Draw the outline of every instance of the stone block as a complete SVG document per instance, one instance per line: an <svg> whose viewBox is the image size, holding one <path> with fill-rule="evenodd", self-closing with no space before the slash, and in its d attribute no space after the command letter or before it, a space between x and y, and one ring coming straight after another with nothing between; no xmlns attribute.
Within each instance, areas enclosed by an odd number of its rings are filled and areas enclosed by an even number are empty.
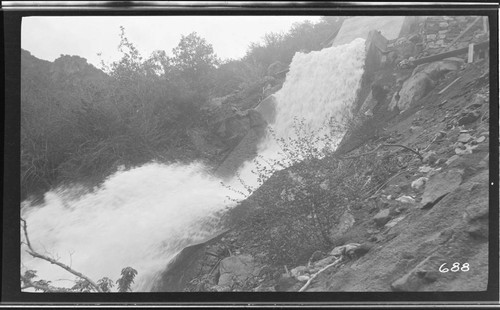
<svg viewBox="0 0 500 310"><path fill-rule="evenodd" d="M388 209L381 210L381 211L375 215L373 219L375 223L379 226L383 226L384 225L391 219L390 214L390 210Z"/></svg>

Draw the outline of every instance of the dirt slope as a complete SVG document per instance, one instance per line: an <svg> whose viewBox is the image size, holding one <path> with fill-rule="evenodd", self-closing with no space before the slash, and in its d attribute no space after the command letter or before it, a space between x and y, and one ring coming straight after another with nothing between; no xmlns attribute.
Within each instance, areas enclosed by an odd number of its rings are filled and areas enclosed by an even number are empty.
<svg viewBox="0 0 500 310"><path fill-rule="evenodd" d="M192 267L198 269L183 290L192 291L477 291L487 288L488 256L489 100L488 62L480 61L446 75L430 93L407 110L376 128L376 134L366 132L368 139L346 156L374 152L344 166L331 158L303 164L278 172L229 214L228 223L234 226L221 240L203 249L206 253ZM220 287L217 265L224 263L225 256L231 256L235 267L234 277L246 281L234 282L228 287ZM329 220L335 224L321 243L321 234L314 232L322 221L315 221L318 214L323 221ZM324 201L311 214L307 205L315 200L297 198L301 191ZM260 269L247 279L237 272L239 262L242 268ZM381 144L403 145L417 151L422 157L399 147L374 149ZM237 258L252 256L251 266ZM438 94L457 77L461 78L444 92ZM326 191L326 196L317 196L323 192L314 188L318 185ZM440 273L440 267L454 270ZM310 172L299 177L295 176L301 171ZM350 185L356 190L346 195ZM216 259L213 253L224 253Z"/></svg>

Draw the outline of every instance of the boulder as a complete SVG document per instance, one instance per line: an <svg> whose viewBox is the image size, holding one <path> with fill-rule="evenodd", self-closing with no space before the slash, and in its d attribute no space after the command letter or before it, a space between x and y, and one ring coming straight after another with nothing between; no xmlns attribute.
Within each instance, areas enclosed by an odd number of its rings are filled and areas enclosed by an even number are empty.
<svg viewBox="0 0 500 310"><path fill-rule="evenodd" d="M370 251L373 246L373 245L369 243L365 243L363 244L357 244L351 245L349 248L349 245L347 246L345 252L348 257L352 259L355 259L360 257L364 255L368 252Z"/></svg>
<svg viewBox="0 0 500 310"><path fill-rule="evenodd" d="M220 276L218 281L218 285L222 287L227 286L232 287L236 280L239 283L243 283L253 278L258 276L260 270L257 267L252 256L250 255L238 255L236 256L231 256L224 259L220 262L219 268Z"/></svg>
<svg viewBox="0 0 500 310"><path fill-rule="evenodd" d="M320 261L316 264L324 264L325 266L331 262L333 262L332 257L333 256L339 256L344 255L347 251L351 251L356 248L360 246L360 244L358 243L349 243L349 244L336 247L329 253L331 256L326 258L321 261Z"/></svg>
<svg viewBox="0 0 500 310"><path fill-rule="evenodd" d="M469 105L467 107L468 110L474 110L481 109L486 101L487 101L487 97L481 94L476 94L472 103Z"/></svg>
<svg viewBox="0 0 500 310"><path fill-rule="evenodd" d="M350 210L346 210L342 215L339 220L339 223L332 229L331 234L332 238L334 239L339 236L343 235L346 232L354 225L355 221L354 217L353 216L349 211Z"/></svg>
<svg viewBox="0 0 500 310"><path fill-rule="evenodd" d="M435 87L434 81L425 73L421 73L411 77L406 81L404 83L401 90L399 92L399 100L393 99L389 107L391 111L397 106L399 110L403 111L407 109L415 102L426 95L431 90Z"/></svg>
<svg viewBox="0 0 500 310"><path fill-rule="evenodd" d="M435 163L437 159L436 154L434 151L430 151L426 153L425 153L423 157L423 163L427 163L431 164Z"/></svg>
<svg viewBox="0 0 500 310"><path fill-rule="evenodd" d="M419 190L423 187L428 180L428 178L426 177L420 177L412 182L411 185L412 188L418 191Z"/></svg>
<svg viewBox="0 0 500 310"><path fill-rule="evenodd" d="M472 138L473 137L469 134L467 133L464 133L460 134L458 138L458 142L465 143L469 142Z"/></svg>
<svg viewBox="0 0 500 310"><path fill-rule="evenodd" d="M345 247L343 246L338 246L331 250L330 255L335 256L339 256L343 255Z"/></svg>
<svg viewBox="0 0 500 310"><path fill-rule="evenodd" d="M295 268L294 267L291 271L290 269L290 274L294 277L296 278L307 273L308 273L308 268L305 266L299 266Z"/></svg>
<svg viewBox="0 0 500 310"><path fill-rule="evenodd" d="M455 148L455 152L457 155L472 154L474 149L475 149L479 146L476 145L466 144L459 147Z"/></svg>
<svg viewBox="0 0 500 310"><path fill-rule="evenodd" d="M462 181L463 170L459 169L450 169L449 171L442 173L437 174L430 178L426 185L426 187L422 199L421 204L422 208L426 208L431 207L447 194L453 191L459 187Z"/></svg>
<svg viewBox="0 0 500 310"><path fill-rule="evenodd" d="M403 83L403 85L399 93L399 100L394 97L389 106L390 110L394 110L396 106L402 111L406 110L414 103L428 94L435 86L438 80L442 78L447 72L460 70L463 60L460 59L450 58L428 64L423 64L416 67L413 72L411 77Z"/></svg>
<svg viewBox="0 0 500 310"><path fill-rule="evenodd" d="M397 222L398 223L406 217L407 216L402 216L395 218L390 221L386 224L385 225L384 227L388 228L392 228L392 227L396 226Z"/></svg>
<svg viewBox="0 0 500 310"><path fill-rule="evenodd" d="M454 155L452 156L447 160L445 164L448 165L449 165L460 158L460 156L458 155Z"/></svg>
<svg viewBox="0 0 500 310"><path fill-rule="evenodd" d="M404 195L405 196L402 196L396 199L396 201L400 201L399 202L412 204L415 203L415 199L413 197Z"/></svg>
<svg viewBox="0 0 500 310"><path fill-rule="evenodd" d="M380 211L374 216L373 220L378 226L382 226L384 225L391 219L390 216L390 211L389 209L385 209Z"/></svg>
<svg viewBox="0 0 500 310"><path fill-rule="evenodd" d="M298 277L297 276L297 280L303 282L307 281L311 278L307 275L303 275Z"/></svg>
<svg viewBox="0 0 500 310"><path fill-rule="evenodd" d="M488 219L489 213L489 205L486 203L482 204L473 204L466 207L464 215L464 219L468 222L471 222L475 220L482 219ZM480 196L482 193L487 191L487 184L476 183L471 187L470 192L471 196L476 195Z"/></svg>
<svg viewBox="0 0 500 310"><path fill-rule="evenodd" d="M467 125L473 123L477 120L478 120L481 115L479 111L463 111L460 115L459 119L458 120L458 125L460 126Z"/></svg>

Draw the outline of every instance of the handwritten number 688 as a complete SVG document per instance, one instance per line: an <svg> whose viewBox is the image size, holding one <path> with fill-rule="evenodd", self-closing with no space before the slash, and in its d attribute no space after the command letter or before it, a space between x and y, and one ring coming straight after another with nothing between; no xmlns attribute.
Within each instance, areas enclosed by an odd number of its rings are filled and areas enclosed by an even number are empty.
<svg viewBox="0 0 500 310"><path fill-rule="evenodd" d="M464 263L460 268L460 263L458 262L454 262L451 268L446 268L445 266L447 263L442 264L439 268L439 271L443 273L446 273L450 271L452 272L456 272L460 271L465 272L469 271L469 263Z"/></svg>

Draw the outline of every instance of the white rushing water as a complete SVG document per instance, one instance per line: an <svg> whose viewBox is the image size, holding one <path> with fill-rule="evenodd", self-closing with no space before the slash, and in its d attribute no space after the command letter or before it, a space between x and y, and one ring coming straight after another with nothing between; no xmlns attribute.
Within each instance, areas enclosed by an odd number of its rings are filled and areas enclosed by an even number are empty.
<svg viewBox="0 0 500 310"><path fill-rule="evenodd" d="M329 141L333 146L339 141L343 133L332 134L325 125L333 117L338 124L342 122L341 112L349 113L349 109L354 101L360 84L364 66L365 52L364 39L357 38L350 43L336 47L332 47L308 53L297 53L293 59L283 87L274 95L277 103L275 123L270 125L275 133L274 137L268 134L259 147L259 154L268 160L273 159L287 162L282 153L283 143L277 143L276 138L283 138L286 144L290 139L309 138L310 133L314 133L314 137L329 137L317 140L315 144L320 149L325 146L325 141ZM241 167L239 172L246 183L255 187L257 185L256 175L251 171L256 169L254 162L247 162ZM296 131L296 118L304 121L298 137ZM260 161L261 165L266 166L266 162Z"/></svg>
<svg viewBox="0 0 500 310"><path fill-rule="evenodd" d="M51 256L88 276L96 281L103 277L118 279L122 268L130 266L138 271L133 291L147 291L155 274L161 272L171 258L184 247L208 237L217 230L217 212L234 205L226 196L236 199L242 198L220 184L220 180L212 176L201 163L186 165L168 165L152 163L126 171L120 171L110 176L101 186L90 191L76 187L72 189L57 189L46 193L43 205L31 206L29 202L23 202L21 214L28 224L28 230L33 247L40 252ZM348 44L305 54L297 53L293 60L283 88L275 95L278 103L276 121L272 125L278 137L288 138L293 136L292 126L294 117L302 117L308 130L320 130L323 123L331 117L336 117L341 109L352 104L361 80L365 55L364 39L357 39ZM40 279L51 280L53 285L67 287L72 285L75 277L59 267L29 256L22 246L22 271L35 269ZM274 139L267 137L259 148L259 154L267 158L276 158L279 149ZM251 171L255 168L252 163L246 163L240 169L240 174L246 183L256 185L255 176ZM235 188L242 186L237 180L229 182Z"/></svg>

